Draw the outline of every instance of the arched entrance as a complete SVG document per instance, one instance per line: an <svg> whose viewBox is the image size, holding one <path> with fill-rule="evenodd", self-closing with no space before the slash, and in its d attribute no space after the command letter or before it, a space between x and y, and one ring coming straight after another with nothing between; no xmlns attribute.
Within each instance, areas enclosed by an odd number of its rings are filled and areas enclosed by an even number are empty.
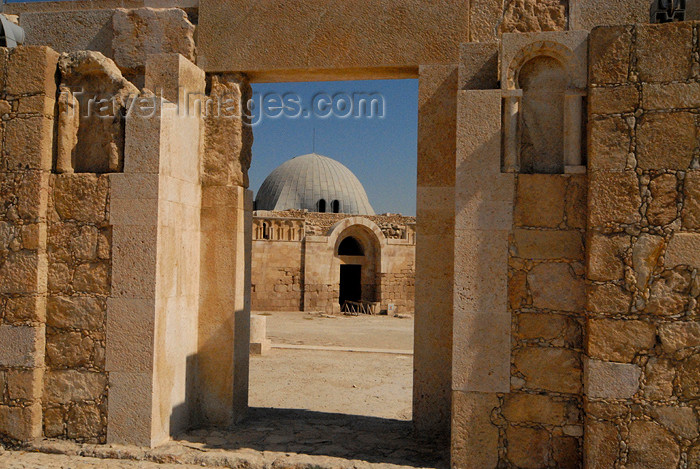
<svg viewBox="0 0 700 469"><path fill-rule="evenodd" d="M347 236L338 244L337 256L341 259L339 289L339 303L342 311L343 305L347 302L362 302L362 272L365 259L364 249L360 241L352 236Z"/></svg>

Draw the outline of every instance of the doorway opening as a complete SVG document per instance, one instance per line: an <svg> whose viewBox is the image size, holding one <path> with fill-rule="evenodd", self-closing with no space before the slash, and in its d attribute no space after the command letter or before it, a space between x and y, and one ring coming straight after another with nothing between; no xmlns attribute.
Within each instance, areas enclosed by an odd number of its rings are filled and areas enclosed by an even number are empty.
<svg viewBox="0 0 700 469"><path fill-rule="evenodd" d="M360 302L362 298L362 265L340 265L340 285L339 302L341 306L347 301Z"/></svg>
<svg viewBox="0 0 700 469"><path fill-rule="evenodd" d="M298 96L301 114L295 118L263 116L253 128L254 141L250 180L255 199L252 234L251 313L257 325L264 316L269 352L250 356L249 404L254 408L285 409L407 423L412 419L414 282L418 91L418 80L378 80L364 81L253 84L254 101L262 106L282 96L282 105L296 106ZM352 301L369 314L343 314L342 305ZM320 113L318 103L329 105Z"/></svg>

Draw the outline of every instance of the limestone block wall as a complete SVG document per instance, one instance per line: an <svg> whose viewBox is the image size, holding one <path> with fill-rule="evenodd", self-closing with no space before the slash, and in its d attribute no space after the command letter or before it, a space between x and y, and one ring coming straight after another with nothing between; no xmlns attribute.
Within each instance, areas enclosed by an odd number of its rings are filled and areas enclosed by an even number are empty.
<svg viewBox="0 0 700 469"><path fill-rule="evenodd" d="M253 310L260 311L270 310L275 311L298 311L302 309L302 291L303 287L302 278L302 241L282 241L254 240L252 250L251 302Z"/></svg>
<svg viewBox="0 0 700 469"><path fill-rule="evenodd" d="M44 435L48 437L60 437L93 442L106 441L108 375L105 366L106 332L106 304L111 292L111 247L112 235L109 220L109 181L107 175L85 173L52 175L50 187L47 248L48 256L48 293L46 307L46 340L43 406Z"/></svg>
<svg viewBox="0 0 700 469"><path fill-rule="evenodd" d="M516 467L580 467L583 438L582 381L583 312L585 300L584 265L584 245L586 218L586 175L520 174L516 176L513 215L513 228L509 235L508 280L508 307L512 319L511 360L511 392L504 396L499 409L502 419L497 422L502 440L501 456Z"/></svg>
<svg viewBox="0 0 700 469"><path fill-rule="evenodd" d="M700 467L700 404L700 324L697 276L698 268L700 185L697 130L700 107L700 64L697 57L698 22L595 28L590 35L589 188L586 325L584 386L586 419L584 456L590 468L621 466L651 468ZM675 47L664 47L671 40Z"/></svg>
<svg viewBox="0 0 700 469"><path fill-rule="evenodd" d="M0 49L0 132L2 136L2 151L0 161L0 439L13 441L33 438L42 436L42 399L44 384L47 278L47 237L48 205L53 136L53 112L56 90L55 77L58 55L46 47L24 47L12 50Z"/></svg>

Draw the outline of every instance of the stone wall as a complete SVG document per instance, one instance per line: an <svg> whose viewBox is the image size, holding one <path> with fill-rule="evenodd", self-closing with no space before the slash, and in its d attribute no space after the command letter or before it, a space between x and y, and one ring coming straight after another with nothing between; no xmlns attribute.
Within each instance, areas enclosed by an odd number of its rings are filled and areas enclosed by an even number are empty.
<svg viewBox="0 0 700 469"><path fill-rule="evenodd" d="M590 469L623 465L629 468L700 467L700 429L698 424L700 388L700 321L698 313L698 250L700 246L700 181L697 132L700 107L700 85L697 22L596 28L590 35L590 102L588 250L587 263L587 324L584 390L586 398L585 458Z"/></svg>
<svg viewBox="0 0 700 469"><path fill-rule="evenodd" d="M0 164L0 440L26 440L42 436L42 401L46 344L45 338L47 275L47 233L49 180L52 161L53 127L53 112L56 90L55 77L58 55L46 47L26 47L11 50L0 48L0 110L2 142Z"/></svg>
<svg viewBox="0 0 700 469"><path fill-rule="evenodd" d="M581 395L582 383L583 310L585 301L584 274L584 244L586 217L586 176L580 175L519 174L516 179L513 229L509 237L508 286L508 307L512 317L511 390L500 402L498 427L502 438L499 455L515 467L542 467L573 468L580 467L583 428Z"/></svg>
<svg viewBox="0 0 700 469"><path fill-rule="evenodd" d="M105 442L107 418L107 391L108 377L105 368L106 324L106 304L111 292L111 249L112 235L109 220L109 176L86 173L76 174L52 175L48 217L48 294L46 312L46 367L43 402L44 412L44 435L48 437L62 437L82 441Z"/></svg>
<svg viewBox="0 0 700 469"><path fill-rule="evenodd" d="M256 311L299 311L303 309L302 254L302 241L282 241L254 240L252 249L251 292L251 308Z"/></svg>

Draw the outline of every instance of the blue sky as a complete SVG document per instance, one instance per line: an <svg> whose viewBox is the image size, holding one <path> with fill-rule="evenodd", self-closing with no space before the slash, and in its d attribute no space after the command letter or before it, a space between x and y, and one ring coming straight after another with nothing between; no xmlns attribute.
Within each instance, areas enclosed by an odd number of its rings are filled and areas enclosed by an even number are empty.
<svg viewBox="0 0 700 469"><path fill-rule="evenodd" d="M290 158L312 152L314 127L316 134L316 152L340 161L355 173L364 186L373 207L378 214L388 212L415 215L417 157L417 101L418 85L417 80L375 80L371 81L350 81L256 84L252 85L257 103L264 96L280 96L291 93L299 96L302 108L311 109L314 96L322 96L322 92L332 97L342 93L352 96L362 93L375 93L384 99L384 117L343 118L332 115L324 118L312 113L306 118L302 117L290 118L283 114L276 118L263 118L254 128L253 160L250 172L250 188L256 192L266 176L275 168Z"/></svg>

